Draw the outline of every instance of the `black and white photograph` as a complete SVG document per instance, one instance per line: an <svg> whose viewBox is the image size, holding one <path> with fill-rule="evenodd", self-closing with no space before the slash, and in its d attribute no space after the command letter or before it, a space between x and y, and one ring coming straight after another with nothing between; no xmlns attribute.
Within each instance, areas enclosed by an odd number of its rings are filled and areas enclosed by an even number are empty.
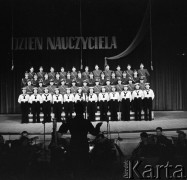
<svg viewBox="0 0 187 180"><path fill-rule="evenodd" d="M0 180L7 180L142 180L149 179L168 180L182 180L187 179L187 44L187 0L182 0L1 0L0 31L0 136Z"/></svg>

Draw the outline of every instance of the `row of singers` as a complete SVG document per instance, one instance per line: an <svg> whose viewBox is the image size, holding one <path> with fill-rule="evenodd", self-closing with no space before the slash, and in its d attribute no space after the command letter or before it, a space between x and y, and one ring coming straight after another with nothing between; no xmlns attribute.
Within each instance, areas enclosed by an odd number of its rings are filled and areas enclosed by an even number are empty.
<svg viewBox="0 0 187 180"><path fill-rule="evenodd" d="M123 79L120 78L116 79L114 80L116 81L112 81L112 79L107 79L101 80L103 79L90 81L85 80L80 82L76 81L67 81L63 79L60 82L60 84L56 84L54 80L50 80L49 83L50 84L45 84L45 82L41 81L39 81L38 86L35 86L33 85L31 80L28 81L26 86L26 91L28 94L32 94L33 93L33 89L34 87L38 87L38 93L40 94L44 93L44 88L47 87L48 87L49 91L49 93L54 94L55 92L55 88L57 88L58 87L60 91L60 94L65 94L67 88L70 88L72 93L77 93L78 88L81 87L84 93L87 93L89 89L89 87L94 87L94 90L97 94L101 92L101 87L104 86L105 86L106 92L111 92L112 88L112 86L115 86L117 91L119 92L123 90L125 84L126 85L127 85L129 90L132 91L135 89L135 84L137 84L138 83L133 83L133 81L131 78L127 79ZM140 79L140 81L139 85L141 90L145 90L145 86L144 79Z"/></svg>
<svg viewBox="0 0 187 180"><path fill-rule="evenodd" d="M143 78L145 83L146 81L147 83L147 77L150 76L150 75L147 69L144 69L144 65L142 63L139 70L131 70L131 65L129 65L127 66L127 70L123 71L122 71L120 66L117 66L116 71L110 70L109 65L106 65L105 70L103 71L100 70L98 65L95 66L95 70L90 72L88 66L85 67L85 71L83 72L79 71L77 72L75 67L72 68L72 72L66 72L64 68L65 67L61 67L61 71L56 73L53 67L50 68L50 72L46 73L43 71L43 67L42 66L39 68L39 72L35 73L33 67L30 68L30 71L25 73L25 77L22 79L23 83L27 81L25 80L31 79L34 81L41 80L39 79L45 80L49 80L54 79L55 80L67 79L76 80L77 78L79 79L83 79L83 80L92 78L93 77L95 79L99 79L103 77L106 78L129 78L129 77L133 79Z"/></svg>
<svg viewBox="0 0 187 180"><path fill-rule="evenodd" d="M78 88L78 92L76 94L72 94L70 88L67 88L65 95L60 94L59 88L55 88L55 94L50 94L48 88L44 88L44 94L40 95L37 88L34 88L34 93L29 96L26 92L26 88L22 88L23 94L19 95L18 101L21 105L22 115L22 123L28 123L29 104L31 104L31 108L33 116L33 122L40 122L40 116L41 104L42 106L42 110L44 114L44 122L51 122L51 106L53 106L53 111L58 122L61 120L62 106L63 104L66 118L71 117L73 112L73 107L74 103L81 103L87 108L87 112L89 116L89 120L94 121L95 119L95 115L97 108L97 102L100 110L100 120L107 120L108 116L107 115L108 109L111 113L111 120L117 120L117 112L121 111L122 115L122 120L130 120L130 108L132 104L135 112L135 120L141 120L141 112L143 108L146 121L147 119L151 120L152 104L154 97L154 92L150 87L149 83L146 83L146 90L141 90L138 83L135 85L136 89L132 93L128 89L128 85L124 86L124 90L120 93L116 91L116 87L112 85L112 90L110 93L106 92L106 88L103 86L100 93L97 95L94 91L94 87L90 87L88 94L83 93L82 88Z"/></svg>

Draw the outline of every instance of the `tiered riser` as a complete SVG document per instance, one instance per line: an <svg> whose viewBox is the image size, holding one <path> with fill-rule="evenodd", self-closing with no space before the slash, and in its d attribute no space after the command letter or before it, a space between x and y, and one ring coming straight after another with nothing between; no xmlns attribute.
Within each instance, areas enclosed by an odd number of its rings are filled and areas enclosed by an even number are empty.
<svg viewBox="0 0 187 180"><path fill-rule="evenodd" d="M135 120L135 114L132 110L130 113L130 120ZM100 121L100 111L97 111L95 115L96 115L96 119L94 120L99 121ZM120 120L124 121L123 120L122 118L121 120L121 112L116 113L118 114L118 118L119 122ZM29 114L29 122L30 122L34 121L32 119L33 115L31 114ZM144 111L142 111L141 115L141 119L144 120ZM44 117L43 113L40 113L40 120L43 121L43 115ZM65 114L66 113L62 112L61 117L63 119L65 119ZM107 114L110 121L111 119L111 115L110 117L111 113L109 111ZM86 113L84 113L84 117L87 119L88 118L88 114ZM152 111L152 120L154 120L154 111ZM51 117L54 117L54 113L51 113ZM73 118L76 114L77 113L72 113Z"/></svg>

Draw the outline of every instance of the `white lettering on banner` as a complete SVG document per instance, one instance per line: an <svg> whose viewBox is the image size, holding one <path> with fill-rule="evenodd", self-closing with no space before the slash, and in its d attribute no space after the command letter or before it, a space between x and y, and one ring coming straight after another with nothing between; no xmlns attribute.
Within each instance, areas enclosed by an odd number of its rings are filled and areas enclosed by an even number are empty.
<svg viewBox="0 0 187 180"><path fill-rule="evenodd" d="M117 49L117 45L116 36L109 37L107 36L84 37L71 36L69 37L46 37L46 40L42 37L16 37L12 39L12 49L15 50L61 50L65 50L69 49L70 50L74 50L72 49L79 50L82 45L82 49L86 50L86 49L90 50L103 49Z"/></svg>

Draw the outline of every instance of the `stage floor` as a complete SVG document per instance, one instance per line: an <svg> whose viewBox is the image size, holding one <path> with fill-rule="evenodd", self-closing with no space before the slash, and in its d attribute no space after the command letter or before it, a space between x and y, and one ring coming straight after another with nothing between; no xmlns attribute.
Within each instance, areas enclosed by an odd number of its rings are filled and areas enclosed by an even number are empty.
<svg viewBox="0 0 187 180"><path fill-rule="evenodd" d="M172 131L178 129L187 129L187 111L156 111L155 114L155 119L152 121L133 121L135 120L127 121L110 121L110 131L113 132L133 133L139 132L144 130L147 131L154 131L156 127L160 126L161 127L169 131L172 130ZM41 123L37 123L21 124L21 119L20 121L21 116L20 114L16 114L2 115L1 113L0 118L0 133L5 134L18 134L24 130L28 131L31 134L43 134L43 124ZM52 130L52 123L46 123L46 134L50 134ZM106 131L107 129L107 123L103 121L103 124L101 128L101 131ZM58 129L61 124L62 123L58 123ZM93 122L94 126L97 122Z"/></svg>

